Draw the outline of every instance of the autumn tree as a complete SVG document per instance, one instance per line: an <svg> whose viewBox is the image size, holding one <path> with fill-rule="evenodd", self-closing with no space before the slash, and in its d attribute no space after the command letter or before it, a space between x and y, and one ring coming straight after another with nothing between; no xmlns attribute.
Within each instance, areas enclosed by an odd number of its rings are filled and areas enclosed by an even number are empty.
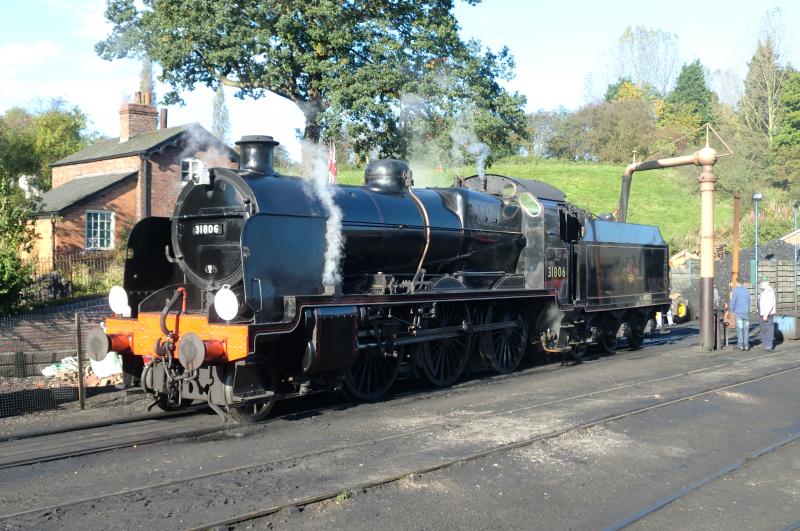
<svg viewBox="0 0 800 531"><path fill-rule="evenodd" d="M401 96L415 91L415 85L420 79L430 78L441 64L453 71L486 70L483 65L502 62L508 51L494 54L460 39L452 0L424 0L416 2L323 0L316 2L279 1L275 0L227 2L212 0L185 0L178 2L162 0L108 0L106 18L114 25L111 34L96 46L101 57L111 59L147 54L162 67L161 79L176 91L192 89L197 84L215 87L220 83L238 89L237 96L259 98L268 90L296 104L305 115L302 138L319 143L327 125L335 135L342 124L364 141L361 151L376 149L397 153L403 146L385 148L386 142L395 138L401 127L397 113ZM499 84L484 82L471 93L483 91L485 99L501 98L507 93ZM166 100L173 103L179 97L175 91ZM480 0L465 0L472 5Z"/></svg>
<svg viewBox="0 0 800 531"><path fill-rule="evenodd" d="M626 78L634 84L653 86L662 97L667 93L673 82L678 71L680 62L677 35L669 33L663 30L639 26L627 28L619 38L617 44L616 57L617 78Z"/></svg>

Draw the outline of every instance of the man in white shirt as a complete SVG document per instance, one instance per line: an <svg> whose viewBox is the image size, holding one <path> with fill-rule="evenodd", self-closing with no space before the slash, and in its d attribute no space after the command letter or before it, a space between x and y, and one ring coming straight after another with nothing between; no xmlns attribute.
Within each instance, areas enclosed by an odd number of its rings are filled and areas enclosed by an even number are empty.
<svg viewBox="0 0 800 531"><path fill-rule="evenodd" d="M758 306L761 322L761 327L762 345L765 350L774 350L774 316L776 312L776 300L775 293L768 280L767 277L763 277L760 286L762 290L758 300Z"/></svg>

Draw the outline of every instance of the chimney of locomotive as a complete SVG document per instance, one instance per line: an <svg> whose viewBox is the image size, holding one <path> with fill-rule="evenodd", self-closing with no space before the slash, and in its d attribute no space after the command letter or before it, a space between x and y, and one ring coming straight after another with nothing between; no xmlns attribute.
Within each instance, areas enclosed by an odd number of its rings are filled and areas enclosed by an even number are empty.
<svg viewBox="0 0 800 531"><path fill-rule="evenodd" d="M240 159L239 170L249 172L267 174L274 174L273 163L273 153L275 146L280 144L270 136L262 135L244 136L236 143L240 148Z"/></svg>

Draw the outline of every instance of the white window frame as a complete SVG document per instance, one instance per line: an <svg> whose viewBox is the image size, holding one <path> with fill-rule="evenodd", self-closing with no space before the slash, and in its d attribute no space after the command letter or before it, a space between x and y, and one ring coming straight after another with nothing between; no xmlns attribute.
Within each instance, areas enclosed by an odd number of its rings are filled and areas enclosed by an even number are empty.
<svg viewBox="0 0 800 531"><path fill-rule="evenodd" d="M87 210L85 216L85 250L110 250L114 249L115 223L115 214L113 211L99 210ZM91 246L90 229L93 227L90 227L90 219L93 215L109 215L109 239L108 246L103 246L99 245L95 246ZM99 221L93 230L101 231L101 226ZM101 243L98 235L98 244Z"/></svg>
<svg viewBox="0 0 800 531"><path fill-rule="evenodd" d="M197 173L200 168L201 161L194 157L189 157L181 159L180 164L180 170L181 182L185 183L192 180L192 176L197 174ZM184 163L188 166L186 170L184 170Z"/></svg>

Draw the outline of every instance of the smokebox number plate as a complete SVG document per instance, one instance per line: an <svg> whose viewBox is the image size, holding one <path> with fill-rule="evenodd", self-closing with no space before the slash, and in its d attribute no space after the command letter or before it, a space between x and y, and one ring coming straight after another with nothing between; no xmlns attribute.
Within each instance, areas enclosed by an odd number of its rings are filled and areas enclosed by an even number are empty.
<svg viewBox="0 0 800 531"><path fill-rule="evenodd" d="M223 223L201 223L193 225L192 232L193 235L223 235Z"/></svg>

